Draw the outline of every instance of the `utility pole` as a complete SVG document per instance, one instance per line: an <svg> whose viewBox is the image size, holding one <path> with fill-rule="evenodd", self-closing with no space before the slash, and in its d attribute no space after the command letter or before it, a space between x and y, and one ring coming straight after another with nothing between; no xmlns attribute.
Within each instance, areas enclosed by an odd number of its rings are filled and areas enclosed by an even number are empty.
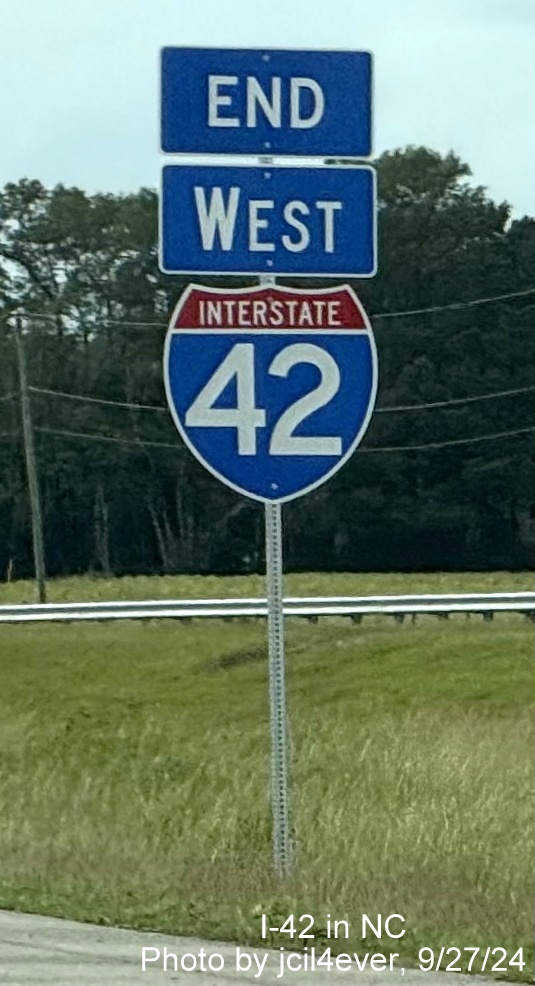
<svg viewBox="0 0 535 986"><path fill-rule="evenodd" d="M22 424L25 455L30 499L32 530L34 568L38 589L39 603L46 603L46 578L42 519L32 423L30 398L28 386L25 354L22 330L22 319L17 315L15 323L15 338L19 376Z"/></svg>

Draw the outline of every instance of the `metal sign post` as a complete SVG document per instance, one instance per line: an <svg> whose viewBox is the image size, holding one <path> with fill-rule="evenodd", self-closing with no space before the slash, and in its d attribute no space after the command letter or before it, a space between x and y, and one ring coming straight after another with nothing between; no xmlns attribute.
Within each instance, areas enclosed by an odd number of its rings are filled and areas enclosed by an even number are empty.
<svg viewBox="0 0 535 986"><path fill-rule="evenodd" d="M280 878L289 876L292 861L291 856L288 768L289 750L287 713L286 706L283 591L282 507L279 502L265 504L265 527L268 622L268 650L271 736L271 797L273 824L273 854L275 871Z"/></svg>
<svg viewBox="0 0 535 986"><path fill-rule="evenodd" d="M271 746L271 793L275 871L280 878L289 875L292 864L288 786L288 745L285 686L281 504L320 486L346 462L364 435L372 413L377 389L377 358L371 325L357 297L348 285L325 289L296 289L276 285L274 275L262 275L259 286L231 289L191 284L184 292L171 318L164 351L164 383L171 414L187 447L211 473L235 491L265 503Z"/></svg>
<svg viewBox="0 0 535 986"><path fill-rule="evenodd" d="M167 163L161 171L159 265L163 273L254 275L261 279L255 288L220 288L190 283L172 314L164 350L164 383L171 415L186 446L212 475L239 493L265 504L265 524L271 748L271 792L274 867L279 879L290 875L294 851L290 834L288 721L286 708L283 593L282 503L314 490L341 469L362 439L371 418L377 389L377 358L372 329L363 307L346 278L374 276L376 269L376 182L374 169L362 160L371 156L371 55L366 52L166 48L162 51L161 148L165 154L224 154L238 157L228 165ZM301 289L278 286L276 276L329 276L345 279L333 288ZM278 157L350 157L353 163L338 167L273 162ZM256 156L255 166L244 161L244 154Z"/></svg>
<svg viewBox="0 0 535 986"><path fill-rule="evenodd" d="M290 874L292 863L288 785L288 745L285 686L281 504L320 486L346 462L364 435L373 410L377 386L377 358L371 325L358 299L349 286L306 290L278 286L273 275L261 275L261 284L247 288L215 288L198 284L187 287L172 315L164 351L164 383L171 414L186 445L210 473L236 491L265 503L271 746L271 798L273 817L273 847L275 871L282 878Z"/></svg>
<svg viewBox="0 0 535 986"><path fill-rule="evenodd" d="M271 749L271 783L270 790L273 831L273 857L275 872L280 879L288 876L291 870L292 854L290 834L289 781L289 746L286 698L285 648L284 643L282 506L279 501L265 504L265 545L268 651ZM275 275L263 274L259 279L261 287L265 287L276 284ZM272 158L262 157L258 163L268 165L272 164Z"/></svg>

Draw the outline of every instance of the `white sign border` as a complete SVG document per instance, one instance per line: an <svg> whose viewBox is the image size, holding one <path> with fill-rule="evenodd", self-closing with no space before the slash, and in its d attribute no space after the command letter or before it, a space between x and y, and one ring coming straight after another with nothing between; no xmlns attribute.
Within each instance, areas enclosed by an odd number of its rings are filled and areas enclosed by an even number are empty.
<svg viewBox="0 0 535 986"><path fill-rule="evenodd" d="M275 498L262 497L244 489L223 477L206 461L190 441L176 412L171 390L168 371L171 340L174 333L179 333L180 329L173 328L176 319L194 290L217 294L232 294L241 295L267 289L258 285L242 288L219 288L198 284L189 284L183 293L172 313L164 344L163 373L166 398L173 421L185 445L206 470L219 481L239 494L266 504L284 503L294 500L311 492L325 483L346 463L353 454L365 435L375 408L378 386L378 355L372 325L365 310L352 287L346 283L327 288L309 289L286 287L279 285L268 286L268 290L291 293L299 295L310 294L331 294L335 291L346 290L362 315L366 332L370 343L372 362L372 389L367 412L355 440L344 455L329 472L307 487L285 497ZM337 330L323 330L323 334L336 334ZM262 328L262 335L271 334L269 329ZM355 329L355 333L362 333L364 329Z"/></svg>
<svg viewBox="0 0 535 986"><path fill-rule="evenodd" d="M163 175L165 167L196 167L182 160L178 161L168 160L161 170L158 210L158 267L161 273L176 276L185 275L223 277L259 277L266 274L271 276L297 278L305 277L320 278L324 277L344 279L350 277L366 279L376 276L378 270L377 173L374 166L367 163L359 164L353 163L346 165L309 165L302 163L286 161L267 165L260 165L256 162L239 162L232 164L222 164L213 162L200 164L197 167L224 168L254 168L258 170L274 169L295 168L301 167L320 171L325 170L331 171L366 170L372 173L372 226L373 268L369 273L351 272L292 271L275 269L273 266L251 271L227 271L210 268L196 269L171 269L163 267Z"/></svg>
<svg viewBox="0 0 535 986"><path fill-rule="evenodd" d="M174 50L218 53L222 51L227 52L248 52L257 53L260 57L264 54L302 53L316 55L335 54L364 54L370 57L370 141L369 154L357 156L349 154L335 155L327 151L321 154L279 154L274 156L293 158L307 157L311 159L320 160L326 157L334 157L338 156L351 161L368 161L374 159L374 127L375 85L375 53L367 48L326 48L268 47L253 46L244 48L229 46L161 45L158 54L158 104L159 108L158 131L158 149L161 156L196 157L201 155L210 158L214 157L233 158L245 156L257 157L270 153L265 149L257 154L248 151L246 155L241 152L186 151L170 152L164 150L162 145L163 87L163 51L172 49Z"/></svg>

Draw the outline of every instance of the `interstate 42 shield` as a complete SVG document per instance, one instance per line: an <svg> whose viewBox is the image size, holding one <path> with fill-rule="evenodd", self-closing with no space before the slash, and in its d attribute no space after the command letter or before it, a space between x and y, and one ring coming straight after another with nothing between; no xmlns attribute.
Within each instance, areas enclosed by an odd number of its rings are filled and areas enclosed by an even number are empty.
<svg viewBox="0 0 535 986"><path fill-rule="evenodd" d="M167 399L176 427L192 453L217 479L246 496L266 502L287 501L311 491L326 481L347 461L363 437L373 412L377 388L377 355L371 326L359 299L348 285L326 289L296 289L272 285L240 289L217 289L190 284L173 313L165 343L164 376Z"/></svg>

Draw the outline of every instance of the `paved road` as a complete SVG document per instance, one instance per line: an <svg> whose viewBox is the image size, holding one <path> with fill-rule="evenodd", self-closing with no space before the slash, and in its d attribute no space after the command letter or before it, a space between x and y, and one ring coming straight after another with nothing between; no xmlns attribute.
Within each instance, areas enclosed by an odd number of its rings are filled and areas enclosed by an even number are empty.
<svg viewBox="0 0 535 986"><path fill-rule="evenodd" d="M406 969L403 977L401 967L392 972L292 972L279 979L279 953L240 948L243 967L251 958L252 969L236 972L236 946L227 944L101 927L51 918L0 911L0 983L6 986L134 986L161 986L173 983L196 986L250 986L255 983L260 986L325 986L329 983L339 986L341 978L347 986L378 986L382 982L391 986L453 986L474 986L474 977L449 974L427 974ZM180 959L188 953L198 956L200 948L205 950L204 964L212 954L212 964L218 966L224 959L224 968L219 972L199 971L189 973L181 970ZM177 973L171 958L167 973L163 969L162 958L165 948L176 955L179 965ZM142 949L148 959L161 955L157 962L146 963L146 970L142 971ZM259 977L255 955L260 963L266 962ZM490 980L478 979L478 986L489 984ZM185 958L186 966L193 960Z"/></svg>

